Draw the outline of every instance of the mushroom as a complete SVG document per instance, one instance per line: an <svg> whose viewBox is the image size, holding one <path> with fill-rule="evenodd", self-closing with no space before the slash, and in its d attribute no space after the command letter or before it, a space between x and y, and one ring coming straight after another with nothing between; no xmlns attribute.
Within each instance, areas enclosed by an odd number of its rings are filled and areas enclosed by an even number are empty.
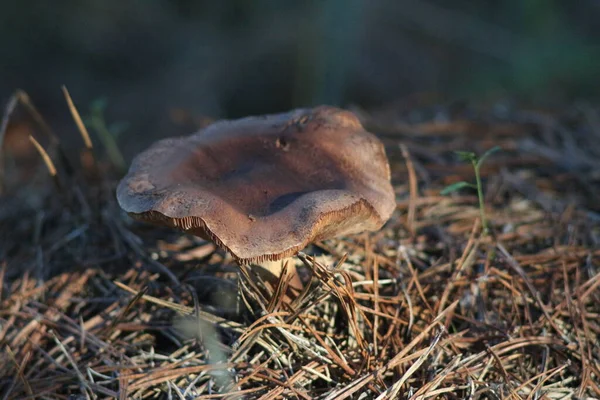
<svg viewBox="0 0 600 400"><path fill-rule="evenodd" d="M353 113L332 107L323 106L312 109L300 109L285 113L217 122L188 137L164 139L156 143L135 158L128 172L117 188L117 198L120 205L128 214L137 219L177 228L213 242L226 251L241 265L261 265L276 276L281 274L283 260L298 253L313 241L380 229L395 209L395 196L390 181L390 169L383 145L375 136L366 131Z"/></svg>

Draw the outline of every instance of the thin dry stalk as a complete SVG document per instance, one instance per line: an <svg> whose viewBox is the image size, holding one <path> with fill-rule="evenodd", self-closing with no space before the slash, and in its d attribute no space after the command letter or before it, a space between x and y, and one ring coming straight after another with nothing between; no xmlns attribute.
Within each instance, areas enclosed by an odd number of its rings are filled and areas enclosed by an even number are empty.
<svg viewBox="0 0 600 400"><path fill-rule="evenodd" d="M29 138L30 141L34 146L40 155L51 177L55 178L57 175L57 171L55 166L49 155L36 139L30 135Z"/></svg>
<svg viewBox="0 0 600 400"><path fill-rule="evenodd" d="M72 99L66 86L62 86L62 90L68 105L71 114L73 119L77 126L79 132L84 142L86 149L91 150L93 149L93 145L88 131L84 124L78 111L72 100Z"/></svg>
<svg viewBox="0 0 600 400"><path fill-rule="evenodd" d="M407 226L412 238L414 238L416 234L415 220L416 216L416 207L418 200L418 183L416 174L412 160L409 152L405 144L400 144L401 151L406 163L406 167L408 172L409 184L409 197L407 217Z"/></svg>

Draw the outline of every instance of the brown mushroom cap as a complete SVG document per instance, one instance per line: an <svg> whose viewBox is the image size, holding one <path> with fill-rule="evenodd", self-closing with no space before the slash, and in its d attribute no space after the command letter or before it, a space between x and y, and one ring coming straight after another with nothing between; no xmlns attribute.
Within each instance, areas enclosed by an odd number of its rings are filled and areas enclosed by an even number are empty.
<svg viewBox="0 0 600 400"><path fill-rule="evenodd" d="M390 181L390 169L383 145L376 137L365 130L353 113L335 108L322 106L314 109L301 109L281 114L218 122L188 137L161 140L135 158L126 177L118 184L117 195L120 206L135 218L178 228L209 240L231 253L238 262L245 263L278 260L295 254L313 241L349 234L380 229L395 209L395 197Z"/></svg>

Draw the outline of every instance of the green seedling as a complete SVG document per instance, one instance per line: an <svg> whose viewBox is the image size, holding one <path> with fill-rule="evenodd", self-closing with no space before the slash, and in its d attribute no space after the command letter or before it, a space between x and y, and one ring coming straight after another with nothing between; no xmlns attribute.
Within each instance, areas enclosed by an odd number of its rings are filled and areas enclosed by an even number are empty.
<svg viewBox="0 0 600 400"><path fill-rule="evenodd" d="M86 126L87 126L96 132L102 143L112 164L120 171L125 170L125 161L118 147L117 142L118 136L127 129L127 124L120 124L118 123L108 126L104 116L104 112L107 106L107 100L102 98L96 100L91 104L89 114L84 121Z"/></svg>
<svg viewBox="0 0 600 400"><path fill-rule="evenodd" d="M469 188L477 190L483 233L486 236L489 232L489 227L485 212L483 191L483 187L481 182L480 169L484 161L491 155L502 149L498 146L495 146L484 153L481 157L477 157L476 153L460 151L455 152L459 158L463 161L471 163L474 169L476 181L475 184L464 181L457 182L448 186L441 191L441 195L446 195L457 191L464 188Z"/></svg>

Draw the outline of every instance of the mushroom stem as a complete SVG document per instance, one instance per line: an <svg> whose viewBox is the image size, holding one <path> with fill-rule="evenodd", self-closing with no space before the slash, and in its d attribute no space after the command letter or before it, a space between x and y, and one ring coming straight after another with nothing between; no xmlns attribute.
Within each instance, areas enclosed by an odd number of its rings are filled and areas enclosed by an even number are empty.
<svg viewBox="0 0 600 400"><path fill-rule="evenodd" d="M284 265L287 263L288 273L289 281L289 285L293 290L298 291L302 290L303 286L302 282L298 274L293 258L289 257L284 259L276 261L266 261L256 264L261 270L267 274L261 274L262 278L275 285L281 277Z"/></svg>

